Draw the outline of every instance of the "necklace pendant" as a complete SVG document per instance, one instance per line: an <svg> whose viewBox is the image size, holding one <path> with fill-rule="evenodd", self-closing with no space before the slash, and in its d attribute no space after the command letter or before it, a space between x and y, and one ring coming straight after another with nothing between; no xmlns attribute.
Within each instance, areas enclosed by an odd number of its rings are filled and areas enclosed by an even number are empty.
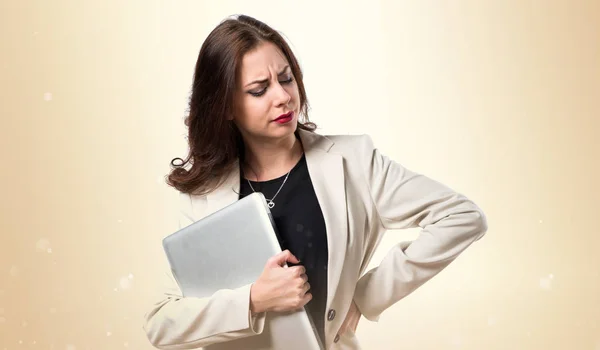
<svg viewBox="0 0 600 350"><path fill-rule="evenodd" d="M268 206L271 210L275 205L275 203L273 201L269 201L268 204Z"/></svg>

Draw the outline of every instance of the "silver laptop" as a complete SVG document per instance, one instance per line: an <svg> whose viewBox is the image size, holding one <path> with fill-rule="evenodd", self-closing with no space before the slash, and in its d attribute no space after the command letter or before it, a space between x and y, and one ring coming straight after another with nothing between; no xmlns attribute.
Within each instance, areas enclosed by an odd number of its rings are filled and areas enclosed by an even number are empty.
<svg viewBox="0 0 600 350"><path fill-rule="evenodd" d="M247 196L220 210L164 238L162 243L175 279L178 283L184 297L208 297L221 289L233 289L255 282L262 272L268 259L282 250L277 237L277 230L264 196L258 192ZM265 350L269 349L306 350L319 350L324 349L310 316L305 309L298 311L284 313L268 312L263 333L205 347L206 350L231 349Z"/></svg>

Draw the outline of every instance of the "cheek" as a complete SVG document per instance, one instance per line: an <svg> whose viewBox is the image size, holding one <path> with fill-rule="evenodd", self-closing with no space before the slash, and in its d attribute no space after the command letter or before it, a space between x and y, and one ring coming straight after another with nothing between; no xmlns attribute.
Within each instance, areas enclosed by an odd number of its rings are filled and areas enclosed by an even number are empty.
<svg viewBox="0 0 600 350"><path fill-rule="evenodd" d="M264 119L266 115L268 109L264 98L257 98L250 96L245 98L240 106L239 113L236 119L243 124L248 125L255 123L256 121Z"/></svg>
<svg viewBox="0 0 600 350"><path fill-rule="evenodd" d="M268 100L263 96L262 98L258 98L252 97L249 100L247 105L249 113L252 119L260 119L264 118L268 110Z"/></svg>
<svg viewBox="0 0 600 350"><path fill-rule="evenodd" d="M298 88L296 84L291 85L293 86L288 86L286 89L287 93L293 98L291 99L297 103L299 102L299 92Z"/></svg>

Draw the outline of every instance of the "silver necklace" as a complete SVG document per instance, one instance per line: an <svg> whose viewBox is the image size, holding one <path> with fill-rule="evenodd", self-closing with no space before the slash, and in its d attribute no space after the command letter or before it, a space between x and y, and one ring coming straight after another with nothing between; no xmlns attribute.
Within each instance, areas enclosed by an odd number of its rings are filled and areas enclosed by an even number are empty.
<svg viewBox="0 0 600 350"><path fill-rule="evenodd" d="M271 199L267 199L267 203L269 208L272 209L275 205L275 204L274 200L281 190L285 184L291 172L291 169L290 172L288 172L282 184L276 193ZM256 192L249 180L247 178L247 181L249 185L253 192Z"/></svg>

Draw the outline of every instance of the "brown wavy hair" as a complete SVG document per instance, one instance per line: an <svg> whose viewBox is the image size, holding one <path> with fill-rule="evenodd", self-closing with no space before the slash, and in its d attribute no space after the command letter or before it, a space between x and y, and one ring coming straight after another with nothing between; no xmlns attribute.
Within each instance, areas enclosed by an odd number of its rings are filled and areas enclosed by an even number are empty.
<svg viewBox="0 0 600 350"><path fill-rule="evenodd" d="M308 114L309 107L304 86L302 73L298 61L282 35L265 23L246 15L239 15L223 20L208 36L201 47L196 64L188 111L185 119L188 135L189 152L186 158L174 158L171 162L171 171L167 178L167 184L184 193L203 194L209 193L221 184L227 177L238 159L243 158L244 147L241 134L234 123L226 118L233 115L234 96L237 86L241 60L245 54L265 42L270 42L276 45L286 57L299 89L300 107L298 128L310 131L316 130L316 125L309 121Z"/></svg>

